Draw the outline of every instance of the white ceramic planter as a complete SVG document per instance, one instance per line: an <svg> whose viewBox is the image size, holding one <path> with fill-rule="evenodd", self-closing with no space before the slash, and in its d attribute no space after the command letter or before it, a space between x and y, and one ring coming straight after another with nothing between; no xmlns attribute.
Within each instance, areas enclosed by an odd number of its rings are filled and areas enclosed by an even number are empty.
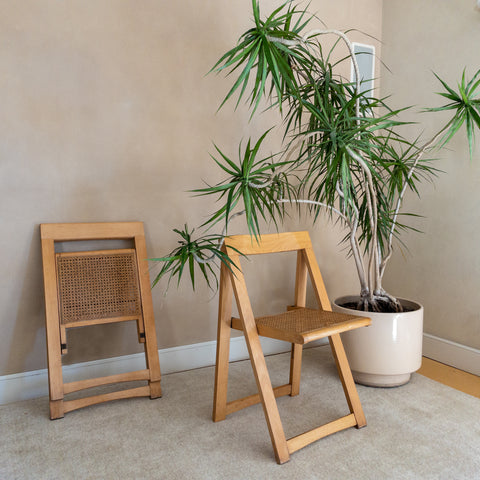
<svg viewBox="0 0 480 480"><path fill-rule="evenodd" d="M355 382L365 385L381 387L390 387L402 385L409 381L412 373L420 368L422 359L423 321L423 308L420 304L403 299L399 299L404 308L412 309L412 311L397 313L386 313L364 312L338 306L344 303L358 301L358 296L346 296L338 299L331 305L334 311L369 317L373 320L371 326L347 332L341 334L342 339Z"/></svg>

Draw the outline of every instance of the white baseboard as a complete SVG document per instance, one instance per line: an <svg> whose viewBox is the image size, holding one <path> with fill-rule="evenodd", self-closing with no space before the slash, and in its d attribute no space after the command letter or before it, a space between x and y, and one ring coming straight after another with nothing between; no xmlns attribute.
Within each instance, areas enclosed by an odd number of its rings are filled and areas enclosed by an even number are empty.
<svg viewBox="0 0 480 480"><path fill-rule="evenodd" d="M471 373L480 376L480 350L469 347L428 334L424 334L423 347L423 354L427 357ZM166 374L214 365L216 352L216 341L201 343L158 350L162 374ZM0 376L0 405L48 395L48 376L47 369L39 370L4 376ZM128 371L139 370L145 368L144 353L130 355L66 366L63 369L64 378L66 382L88 378L112 375ZM230 361L238 361L248 358L247 348L243 337L235 337L231 339L230 354ZM261 338L264 354L269 355L289 351L290 347L289 343L266 338ZM325 343L320 341L311 347Z"/></svg>
<svg viewBox="0 0 480 480"><path fill-rule="evenodd" d="M201 343L158 350L162 375L214 365L216 354L216 341ZM130 371L145 369L145 358L143 353L140 353L113 358L70 365L63 367L63 375L66 382L104 376L112 375ZM0 377L0 405L48 395L48 374L47 369L43 369ZM230 361L238 361L248 358L248 353L243 336L232 338L230 348ZM275 354L290 351L290 343L266 338L261 338L262 345L265 355ZM315 342L315 346L326 342Z"/></svg>
<svg viewBox="0 0 480 480"><path fill-rule="evenodd" d="M423 340L423 355L429 358L465 371L476 375L480 376L480 350L460 344L438 337L425 333Z"/></svg>

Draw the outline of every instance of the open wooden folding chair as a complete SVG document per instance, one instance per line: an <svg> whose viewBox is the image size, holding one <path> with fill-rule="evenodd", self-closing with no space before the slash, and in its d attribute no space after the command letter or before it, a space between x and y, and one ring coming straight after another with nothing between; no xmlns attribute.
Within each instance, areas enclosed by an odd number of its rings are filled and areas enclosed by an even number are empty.
<svg viewBox="0 0 480 480"><path fill-rule="evenodd" d="M340 336L341 332L369 325L371 319L332 312L331 307L313 250L308 232L262 235L257 241L248 235L226 237L223 248L236 266L231 269L222 264L221 271L214 401L213 418L215 422L224 420L228 414L258 403L262 403L277 463L283 464L289 460L290 454L321 438L341 430L354 426L358 428L365 426L366 422ZM302 350L304 344L324 337L328 337L349 408L350 414L287 440L281 422L275 397L286 395L296 396L299 392ZM240 254L249 255L283 252L297 251L295 295L295 304L281 314L256 318L253 313L240 263ZM243 330L259 393L227 403L227 390L230 335L232 329ZM259 335L290 342L292 346L289 383L273 389L260 342ZM318 304L318 309L305 308L308 273L311 280ZM233 293L236 301L240 318L231 318Z"/></svg>
<svg viewBox="0 0 480 480"><path fill-rule="evenodd" d="M143 224L139 222L44 224L40 225L44 280L50 405L50 419L61 418L67 412L90 405L117 399L144 396L161 397L161 378L154 319ZM62 371L62 354L67 353L66 329L129 320L137 321L138 340L145 345L146 368L142 370L86 380L64 383ZM132 248L93 250L63 253L55 251L55 243L62 242L97 240L121 240L133 242ZM64 395L102 385L144 380L147 385L65 401Z"/></svg>

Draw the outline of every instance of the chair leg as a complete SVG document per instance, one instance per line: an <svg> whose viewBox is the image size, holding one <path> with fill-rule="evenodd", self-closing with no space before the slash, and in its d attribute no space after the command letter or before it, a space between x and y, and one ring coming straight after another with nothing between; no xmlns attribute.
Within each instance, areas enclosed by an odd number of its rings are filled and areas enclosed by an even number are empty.
<svg viewBox="0 0 480 480"><path fill-rule="evenodd" d="M281 421L276 400L267 368L259 337L256 331L245 329L245 336L250 358L256 381L264 412L275 456L277 463L282 464L289 461L290 457L287 442Z"/></svg>
<svg viewBox="0 0 480 480"><path fill-rule="evenodd" d="M44 274L45 302L45 322L47 347L48 380L49 386L50 416L51 420L64 417L64 389L62 369L61 348L62 339L61 332L64 337L65 331L61 326L58 314L58 292L56 286L56 277L55 248L53 239L42 239L42 255Z"/></svg>
<svg viewBox="0 0 480 480"><path fill-rule="evenodd" d="M330 344L336 363L338 372L341 380L348 405L351 413L354 414L357 424L357 429L366 426L366 420L360 401L358 394L351 372L350 368L340 336L340 334L336 334L329 337Z"/></svg>
<svg viewBox="0 0 480 480"><path fill-rule="evenodd" d="M290 379L291 391L290 396L295 396L299 394L300 386L301 370L303 347L301 344L297 344L293 343L291 351L290 370Z"/></svg>
<svg viewBox="0 0 480 480"><path fill-rule="evenodd" d="M230 336L231 330L230 326L225 324L225 322L221 322L218 327L216 359L214 397L214 401L212 418L214 422L223 421L226 417L227 398L228 382Z"/></svg>
<svg viewBox="0 0 480 480"><path fill-rule="evenodd" d="M50 398L49 402L50 416L51 420L62 418L64 417L64 404L63 381L62 367L61 362L60 350L58 347L58 352L55 359L53 359L49 351L48 366L49 388Z"/></svg>
<svg viewBox="0 0 480 480"><path fill-rule="evenodd" d="M232 299L233 292L231 282L227 273L224 271L226 267L222 264L220 284L217 341L214 395L213 409L212 418L214 422L223 421L226 417L228 380L229 360L229 352L231 332L231 321Z"/></svg>
<svg viewBox="0 0 480 480"><path fill-rule="evenodd" d="M161 376L158 349L153 317L147 325L144 325L144 336L143 334L145 356L146 360L146 365L149 370L150 380L149 379L150 394L150 398L153 399L162 397L161 382Z"/></svg>

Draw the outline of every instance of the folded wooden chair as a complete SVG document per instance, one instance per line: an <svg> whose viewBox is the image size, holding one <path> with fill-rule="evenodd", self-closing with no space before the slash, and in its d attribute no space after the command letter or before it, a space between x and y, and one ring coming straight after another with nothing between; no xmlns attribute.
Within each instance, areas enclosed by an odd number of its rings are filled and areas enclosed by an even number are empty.
<svg viewBox="0 0 480 480"><path fill-rule="evenodd" d="M312 247L308 232L296 232L260 236L258 243L248 235L226 237L224 249L237 268L230 269L222 264L221 271L214 401L213 418L214 422L224 420L227 415L254 404L262 403L277 463L281 464L289 460L290 454L323 437L352 426L359 428L367 425L340 336L341 332L369 325L371 319L332 312L331 307ZM323 337L328 337L350 412L351 413L331 422L287 440L284 433L275 397L286 395L294 396L299 393L301 363L303 345ZM240 252L245 255L273 253L297 250L295 305L288 308L286 312L275 315L256 318L253 313L240 263ZM232 328L243 331L245 338L259 393L227 403L227 390L230 336ZM289 384L272 388L259 337L263 336L290 342L292 347ZM307 279L309 273L318 304L319 310L305 308ZM233 293L237 304L240 318L231 318Z"/></svg>
<svg viewBox="0 0 480 480"><path fill-rule="evenodd" d="M154 319L143 224L139 222L115 223L45 224L40 225L44 279L50 406L50 419L62 418L66 412L94 404L124 398L146 396L156 398L161 396L160 382L161 378ZM61 355L67 352L66 329L129 320L137 321L138 341L144 343L146 362L146 369L137 371L67 383L63 381ZM55 242L107 240L129 239L133 244L132 248L82 251L70 253L56 253ZM64 396L70 393L102 385L141 380L149 382L144 386L71 400L65 400Z"/></svg>

